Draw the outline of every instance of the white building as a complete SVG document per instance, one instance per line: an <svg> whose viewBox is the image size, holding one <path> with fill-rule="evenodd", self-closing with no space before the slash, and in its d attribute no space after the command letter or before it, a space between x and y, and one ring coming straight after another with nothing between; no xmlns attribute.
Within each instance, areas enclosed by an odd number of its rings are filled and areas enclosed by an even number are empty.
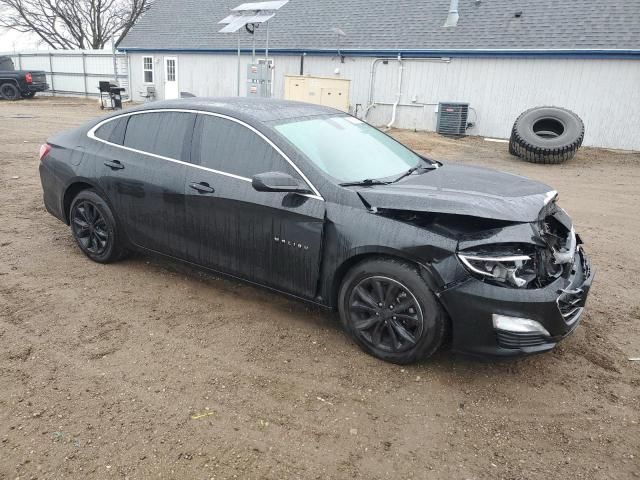
<svg viewBox="0 0 640 480"><path fill-rule="evenodd" d="M468 134L507 138L517 116L528 108L547 105L569 108L582 117L586 126L585 145L640 151L640 2L581 0L562 2L551 0L459 0L457 24L450 12L450 0L349 0L290 0L269 23L269 56L274 62L273 96L284 97L284 76L298 74L350 79L349 111L377 126L390 124L397 103L394 127L435 131L437 106L441 102L465 102L471 105ZM247 64L251 62L252 36L243 30L238 34L218 33L222 26L218 22L243 0L158 0L118 47L129 54L131 94L140 101L148 86L154 87L157 99L177 97L184 91L199 96L246 95ZM267 30L264 25L255 32L258 58L264 58ZM238 83L238 40L243 54ZM337 35L336 28L347 35Z"/></svg>

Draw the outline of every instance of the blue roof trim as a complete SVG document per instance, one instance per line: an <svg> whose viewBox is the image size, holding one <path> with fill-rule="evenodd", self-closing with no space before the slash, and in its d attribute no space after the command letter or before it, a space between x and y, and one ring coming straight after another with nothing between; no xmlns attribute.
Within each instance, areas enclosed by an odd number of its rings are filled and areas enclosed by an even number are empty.
<svg viewBox="0 0 640 480"><path fill-rule="evenodd" d="M640 50L609 50L601 49L569 50L531 50L521 49L451 50L342 50L338 50L298 49L270 49L269 53L275 55L301 55L305 54L311 56L335 56L339 55L351 57L395 57L399 55L409 58L434 57L507 57L530 58L588 58L595 59L599 58L616 59L640 59ZM237 54L237 49L200 49L162 48L154 49L129 47L118 49L125 52L159 52ZM251 49L244 48L240 50L244 54L251 54ZM265 54L265 49L257 49L256 54Z"/></svg>

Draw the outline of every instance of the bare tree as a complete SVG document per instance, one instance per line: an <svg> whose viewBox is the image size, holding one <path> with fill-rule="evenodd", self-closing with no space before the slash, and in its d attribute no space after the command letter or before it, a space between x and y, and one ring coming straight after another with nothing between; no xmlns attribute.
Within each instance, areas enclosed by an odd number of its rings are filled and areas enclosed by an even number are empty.
<svg viewBox="0 0 640 480"><path fill-rule="evenodd" d="M48 45L54 49L102 49L113 38L118 44L139 18L150 6L152 0L0 0L0 26L22 32L34 32Z"/></svg>

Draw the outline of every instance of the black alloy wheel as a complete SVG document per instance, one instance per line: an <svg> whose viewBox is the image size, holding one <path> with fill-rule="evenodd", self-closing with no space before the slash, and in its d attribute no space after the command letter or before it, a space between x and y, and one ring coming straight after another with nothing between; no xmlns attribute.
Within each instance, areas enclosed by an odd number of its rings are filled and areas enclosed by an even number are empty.
<svg viewBox="0 0 640 480"><path fill-rule="evenodd" d="M81 245L83 249L93 255L100 256L109 248L112 239L104 217L96 206L89 201L85 200L75 204L73 209L71 222L75 237Z"/></svg>
<svg viewBox="0 0 640 480"><path fill-rule="evenodd" d="M351 322L358 335L373 348L388 352L403 352L414 348L424 329L424 318L418 301L406 286L397 281L390 278L380 276L366 277L358 283L352 291L349 301L349 313Z"/></svg>
<svg viewBox="0 0 640 480"><path fill-rule="evenodd" d="M400 364L408 364L428 357L435 353L445 340L449 327L448 317L424 279L425 273L417 266L398 259L383 257L372 257L352 267L343 279L339 292L338 305L341 321L346 331L364 351L384 361Z"/></svg>
<svg viewBox="0 0 640 480"><path fill-rule="evenodd" d="M6 100L11 100L11 101L20 99L21 97L20 91L18 89L15 85L8 83L4 83L6 84L0 85L0 97Z"/></svg>
<svg viewBox="0 0 640 480"><path fill-rule="evenodd" d="M83 190L74 198L69 211L69 221L74 239L84 254L97 263L110 263L118 260L123 257L126 252L124 248L114 215L105 200L95 190Z"/></svg>

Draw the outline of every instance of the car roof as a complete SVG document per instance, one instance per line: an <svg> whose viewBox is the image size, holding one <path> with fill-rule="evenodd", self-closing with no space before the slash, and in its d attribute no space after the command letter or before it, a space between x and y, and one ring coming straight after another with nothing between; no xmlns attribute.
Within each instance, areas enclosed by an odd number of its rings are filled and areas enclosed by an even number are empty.
<svg viewBox="0 0 640 480"><path fill-rule="evenodd" d="M238 119L248 121L267 122L324 115L333 115L340 114L344 116L344 112L328 107L301 102L264 98L229 97L221 98L207 98L196 97L182 99L152 102L136 110L175 109L187 109L198 110L228 115Z"/></svg>

